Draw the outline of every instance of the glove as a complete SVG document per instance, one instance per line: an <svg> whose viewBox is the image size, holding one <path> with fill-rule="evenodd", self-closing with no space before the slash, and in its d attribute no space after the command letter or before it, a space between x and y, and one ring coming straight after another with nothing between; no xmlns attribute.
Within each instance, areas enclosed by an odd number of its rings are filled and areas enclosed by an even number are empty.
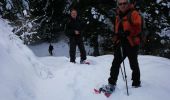
<svg viewBox="0 0 170 100"><path fill-rule="evenodd" d="M124 33L125 37L128 37L130 35L130 31L125 31Z"/></svg>
<svg viewBox="0 0 170 100"><path fill-rule="evenodd" d="M121 41L118 39L118 35L114 35L112 39L112 40L115 45L119 43Z"/></svg>
<svg viewBox="0 0 170 100"><path fill-rule="evenodd" d="M117 35L121 38L127 38L130 34L130 32L129 31L125 31L125 32L120 33Z"/></svg>
<svg viewBox="0 0 170 100"><path fill-rule="evenodd" d="M80 34L79 31L75 30L75 34L78 35Z"/></svg>

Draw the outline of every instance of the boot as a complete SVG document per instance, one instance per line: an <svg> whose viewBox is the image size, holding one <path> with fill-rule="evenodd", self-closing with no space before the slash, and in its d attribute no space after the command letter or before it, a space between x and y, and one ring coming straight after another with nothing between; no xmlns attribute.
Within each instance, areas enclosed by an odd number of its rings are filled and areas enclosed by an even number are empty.
<svg viewBox="0 0 170 100"><path fill-rule="evenodd" d="M115 85L107 84L109 85L104 85L101 89L100 87L100 91L107 93L112 93L115 89Z"/></svg>
<svg viewBox="0 0 170 100"><path fill-rule="evenodd" d="M139 81L133 81L132 83L132 87L136 87L135 88L141 87L141 82Z"/></svg>

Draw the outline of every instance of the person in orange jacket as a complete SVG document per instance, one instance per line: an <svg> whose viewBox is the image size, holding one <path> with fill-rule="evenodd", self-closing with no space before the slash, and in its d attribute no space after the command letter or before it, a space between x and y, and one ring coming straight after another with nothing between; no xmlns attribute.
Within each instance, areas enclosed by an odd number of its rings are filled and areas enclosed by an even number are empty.
<svg viewBox="0 0 170 100"><path fill-rule="evenodd" d="M108 80L109 84L113 85L115 86L116 84L119 72L120 65L124 60L127 56L128 57L130 65L132 72L132 86L136 87L140 87L141 86L140 75L140 71L138 61L138 57L137 59L139 47L140 41L140 37L139 35L141 31L141 26L142 22L140 14L129 1L130 0L118 0L117 3L118 3L118 7L117 14L115 22L115 34L113 37L113 42L117 45L114 54L114 59L112 63L111 69L110 76ZM121 50L122 47L122 52Z"/></svg>
<svg viewBox="0 0 170 100"><path fill-rule="evenodd" d="M140 75L140 71L137 57L138 55L138 51L140 42L140 38L139 34L141 31L141 21L142 23L141 17L139 13L130 2L130 0L117 0L117 4L118 6L117 10L117 14L115 22L115 30L114 28L115 33L113 37L113 41L116 46L114 54L114 57L110 71L110 76L108 80L108 85L104 85L106 86L102 87L102 91L104 91L108 93L112 93L115 89L115 87L117 82L120 66L121 68L121 63L123 62L126 57L128 57L130 65L132 72L132 86L137 88L141 86Z"/></svg>

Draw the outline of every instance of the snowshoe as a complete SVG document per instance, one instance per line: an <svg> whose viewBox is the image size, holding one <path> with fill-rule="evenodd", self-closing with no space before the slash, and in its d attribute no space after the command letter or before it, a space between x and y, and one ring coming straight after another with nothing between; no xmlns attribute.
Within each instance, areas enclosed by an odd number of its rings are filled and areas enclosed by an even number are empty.
<svg viewBox="0 0 170 100"><path fill-rule="evenodd" d="M101 88L97 89L94 89L94 91L96 94L105 93L103 94L107 97L111 97L110 96L113 92L115 89L115 85L109 85L111 84L107 85L103 85Z"/></svg>
<svg viewBox="0 0 170 100"><path fill-rule="evenodd" d="M82 60L81 59L80 64L88 64L89 65L91 63L85 60Z"/></svg>

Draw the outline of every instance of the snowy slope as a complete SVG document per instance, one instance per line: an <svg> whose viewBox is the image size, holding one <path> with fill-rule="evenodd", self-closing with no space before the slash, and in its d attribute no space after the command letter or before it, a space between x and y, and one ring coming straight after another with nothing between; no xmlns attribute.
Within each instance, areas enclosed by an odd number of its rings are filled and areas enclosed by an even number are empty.
<svg viewBox="0 0 170 100"><path fill-rule="evenodd" d="M126 70L127 70L128 82L130 96L126 95L125 83L124 82L121 75L119 75L119 78L115 92L109 99L102 95L95 95L93 89L107 83L107 80L109 76L109 72L113 57L112 55L108 55L97 57L92 57L88 56L88 59L91 63L91 65L82 65L78 63L77 64L73 64L69 62L69 58L63 56L61 57L52 56L40 57L36 57L29 48L22 43L16 36L11 33L12 29L8 26L6 21L0 19L0 55L0 100L169 100L170 96L170 85L169 87L170 82L169 78L170 68L170 60L165 58L150 56L139 56L139 63L141 70L141 75L142 87L137 89L131 87L131 71L129 67L128 59L125 60ZM79 56L76 61L79 62Z"/></svg>
<svg viewBox="0 0 170 100"><path fill-rule="evenodd" d="M12 34L12 28L8 25L6 21L5 21L0 18L0 64L0 100L36 100L36 94L35 90L37 85L36 82L39 78L40 77L44 76L44 77L48 75L48 70L39 62L30 49L27 48L27 46L23 45L22 41L16 36Z"/></svg>

